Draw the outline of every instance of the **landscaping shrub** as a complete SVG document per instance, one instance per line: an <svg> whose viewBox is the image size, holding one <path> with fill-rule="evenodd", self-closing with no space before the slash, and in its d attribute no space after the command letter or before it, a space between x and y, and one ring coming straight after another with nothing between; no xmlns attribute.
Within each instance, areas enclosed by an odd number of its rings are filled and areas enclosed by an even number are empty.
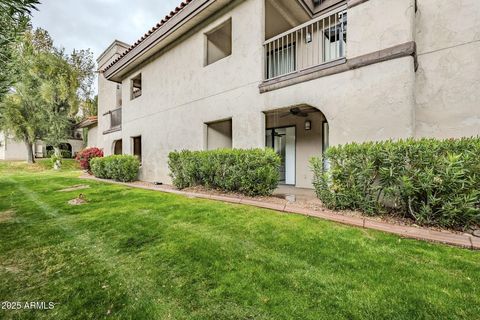
<svg viewBox="0 0 480 320"><path fill-rule="evenodd" d="M95 157L97 158L92 158L90 161L90 165L91 171L94 176L98 178L106 179L110 177L107 173L106 166L106 162L105 158L101 157Z"/></svg>
<svg viewBox="0 0 480 320"><path fill-rule="evenodd" d="M472 225L480 224L480 138L465 138L461 139L437 140L431 139L372 142L360 144L353 143L328 149L323 158L313 158L311 162L314 173L314 184L317 195L327 207L335 209L357 209L372 215L388 213L402 213L420 224L464 229ZM328 164L329 170L324 170L324 160Z"/></svg>
<svg viewBox="0 0 480 320"><path fill-rule="evenodd" d="M136 156L129 155L113 155L108 157L98 158L93 158L90 163L92 171L95 177L107 179L112 179L123 182L129 182L135 180L137 177L140 165L140 163Z"/></svg>
<svg viewBox="0 0 480 320"><path fill-rule="evenodd" d="M93 158L99 157L103 157L103 152L101 149L94 147L90 148L88 148L83 150L78 153L75 159L79 162L80 166L83 170L91 171L90 164L90 160Z"/></svg>
<svg viewBox="0 0 480 320"><path fill-rule="evenodd" d="M211 151L189 151L171 152L169 155L169 166L173 183L177 188L181 189L198 185L221 190L239 192L251 196L271 194L278 184L279 175L278 171L280 164L280 158L272 149L252 149L248 150L234 149L222 149Z"/></svg>

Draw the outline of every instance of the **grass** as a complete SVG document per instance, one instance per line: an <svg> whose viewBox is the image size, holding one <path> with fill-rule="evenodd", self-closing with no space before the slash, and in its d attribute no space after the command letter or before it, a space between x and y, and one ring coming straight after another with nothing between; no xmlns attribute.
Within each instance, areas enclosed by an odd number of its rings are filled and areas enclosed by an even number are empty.
<svg viewBox="0 0 480 320"><path fill-rule="evenodd" d="M379 232L354 228L307 217L282 214L272 211L245 206L208 201L78 179L79 172L69 163L62 172L47 170L48 166L0 162L0 301L52 301L57 303L53 310L0 310L0 319L87 319L91 318L140 319L303 319L476 319L480 313L480 253L463 249L405 239ZM82 206L70 206L66 202L82 192L89 203ZM62 193L57 190L79 184L89 184L90 189Z"/></svg>

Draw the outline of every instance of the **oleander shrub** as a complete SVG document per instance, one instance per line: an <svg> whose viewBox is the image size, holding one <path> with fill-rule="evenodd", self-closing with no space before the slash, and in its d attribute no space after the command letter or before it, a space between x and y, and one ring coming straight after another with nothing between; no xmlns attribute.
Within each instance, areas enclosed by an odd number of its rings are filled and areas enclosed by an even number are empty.
<svg viewBox="0 0 480 320"><path fill-rule="evenodd" d="M140 163L137 157L130 155L113 155L108 157L98 158L93 158L90 163L92 171L95 177L107 179L113 179L117 181L126 182L134 181L137 178L140 165Z"/></svg>
<svg viewBox="0 0 480 320"><path fill-rule="evenodd" d="M101 157L103 157L103 152L101 149L94 147L90 147L92 148L87 148L83 150L78 153L75 159L79 162L80 166L83 170L91 171L90 164L90 160L94 158Z"/></svg>
<svg viewBox="0 0 480 320"><path fill-rule="evenodd" d="M355 143L329 148L322 158L312 158L311 163L314 173L314 184L317 195L327 207L334 209L347 209L360 210L370 215L400 213L415 220L418 224L463 229L480 224L480 137L443 140L430 139L371 142L359 144Z"/></svg>
<svg viewBox="0 0 480 320"><path fill-rule="evenodd" d="M251 149L247 150L237 149L221 149L212 151L176 151L170 153L168 162L173 183L177 188L182 189L199 185L214 189L230 192L239 192L250 196L269 195L274 191L278 184L279 175L278 171L280 164L280 158L272 149Z"/></svg>

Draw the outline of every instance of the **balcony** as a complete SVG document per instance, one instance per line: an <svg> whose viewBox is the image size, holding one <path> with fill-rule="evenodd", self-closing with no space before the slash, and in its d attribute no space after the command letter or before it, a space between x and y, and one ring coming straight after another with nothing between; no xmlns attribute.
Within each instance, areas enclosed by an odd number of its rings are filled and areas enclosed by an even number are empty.
<svg viewBox="0 0 480 320"><path fill-rule="evenodd" d="M110 115L110 128L107 130L103 132L103 134L107 134L112 132L119 131L121 130L122 118L122 107L115 109L108 112L103 115L106 116Z"/></svg>
<svg viewBox="0 0 480 320"><path fill-rule="evenodd" d="M336 62L341 63L345 58L346 53L347 27L347 14L345 6L340 8L293 28L285 32L271 38L264 43L265 64L264 81L271 81L282 78L289 75L294 76L314 67L334 65Z"/></svg>

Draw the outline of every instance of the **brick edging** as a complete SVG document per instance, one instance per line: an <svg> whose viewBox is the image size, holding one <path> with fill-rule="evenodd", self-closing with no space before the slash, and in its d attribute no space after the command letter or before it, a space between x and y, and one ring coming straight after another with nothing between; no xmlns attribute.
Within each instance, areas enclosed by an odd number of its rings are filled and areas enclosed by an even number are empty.
<svg viewBox="0 0 480 320"><path fill-rule="evenodd" d="M363 217L358 217L348 216L323 210L320 211L298 207L288 204L280 204L268 203L244 198L221 195L213 195L190 192L172 189L165 189L130 183L124 183L110 180L100 179L89 176L81 176L80 178L121 185L141 189L156 191L173 194L182 195L189 197L218 201L236 204L240 204L253 206L285 213L296 214L317 218L339 223L350 226L375 230L398 235L402 237L407 238L426 241L445 244L475 250L480 250L480 238L475 238L471 236L463 234L458 234L448 231L439 231L418 227L396 225Z"/></svg>

